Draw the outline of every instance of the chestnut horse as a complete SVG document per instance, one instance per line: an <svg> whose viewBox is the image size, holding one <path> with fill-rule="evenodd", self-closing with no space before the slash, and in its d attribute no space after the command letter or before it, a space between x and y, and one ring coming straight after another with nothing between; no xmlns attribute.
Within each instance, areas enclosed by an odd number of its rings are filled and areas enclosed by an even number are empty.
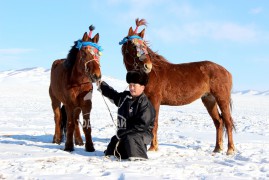
<svg viewBox="0 0 269 180"><path fill-rule="evenodd" d="M99 36L98 32L92 39L86 32L81 40L75 41L75 45L71 49L66 59L55 60L52 65L51 72L51 78L49 92L52 104L52 108L54 113L55 127L55 133L53 139L53 143L61 144L63 135L61 129L62 114L61 113L61 103L64 105L67 117L67 131L65 147L66 151L74 151L73 135L75 138L75 145L83 145L83 141L81 137L78 123L79 121L79 115L82 110L83 116L83 129L86 141L85 146L86 151L92 152L95 151L92 140L91 134L90 117L90 113L92 106L91 98L93 87L92 82L95 82L101 78L101 73L99 61L99 58L101 47L97 44L99 40Z"/></svg>
<svg viewBox="0 0 269 180"><path fill-rule="evenodd" d="M223 149L223 131L225 127L228 135L228 146L227 155L234 154L235 149L232 132L234 125L231 115L231 101L232 75L223 67L215 63L208 61L206 61L178 64L173 64L169 62L162 56L151 50L143 39L145 31L145 28L139 33L137 33L137 28L142 25L146 25L146 21L143 19L136 19L136 29L134 30L130 26L128 34L119 44L122 45L122 52L124 64L127 70L128 71L136 69L144 70L145 72L149 74L149 82L145 89L145 93L152 103L156 111L156 117L153 132L154 136L149 150L156 151L158 148L157 132L158 126L158 117L160 105L170 105L175 106L188 104L201 97L203 103L212 119L216 128L216 143L214 152L221 152Z"/></svg>

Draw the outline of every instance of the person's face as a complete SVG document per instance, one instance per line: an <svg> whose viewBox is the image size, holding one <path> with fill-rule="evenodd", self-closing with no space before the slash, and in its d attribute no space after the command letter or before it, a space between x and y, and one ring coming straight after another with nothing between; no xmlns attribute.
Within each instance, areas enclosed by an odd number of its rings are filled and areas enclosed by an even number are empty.
<svg viewBox="0 0 269 180"><path fill-rule="evenodd" d="M129 84L129 89L132 96L135 97L140 96L143 92L145 88L145 86L143 85L132 83Z"/></svg>

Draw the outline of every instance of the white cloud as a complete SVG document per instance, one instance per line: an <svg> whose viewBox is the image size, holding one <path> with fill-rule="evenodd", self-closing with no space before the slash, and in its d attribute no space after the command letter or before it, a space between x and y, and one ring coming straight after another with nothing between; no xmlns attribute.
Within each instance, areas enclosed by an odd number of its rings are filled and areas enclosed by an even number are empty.
<svg viewBox="0 0 269 180"><path fill-rule="evenodd" d="M33 49L29 49L17 48L12 48L8 49L0 49L0 55L3 54L7 54L11 55L18 54L27 53L33 51Z"/></svg>
<svg viewBox="0 0 269 180"><path fill-rule="evenodd" d="M189 4L185 3L180 4L176 3L169 3L171 4L167 4L167 8L166 9L171 12L173 16L175 16L180 19L185 18L189 18L198 16L199 13L198 10L193 7Z"/></svg>
<svg viewBox="0 0 269 180"><path fill-rule="evenodd" d="M258 14L262 12L263 10L263 8L259 7L255 8L254 8L250 10L250 13L253 14Z"/></svg>
<svg viewBox="0 0 269 180"><path fill-rule="evenodd" d="M257 33L257 32L254 27L250 26L252 25L242 26L237 24L231 23L226 23L222 24L215 24L215 29L212 29L212 38L219 40L228 40L238 42L253 42L258 40Z"/></svg>
<svg viewBox="0 0 269 180"><path fill-rule="evenodd" d="M194 42L198 41L202 38L206 38L216 40L229 41L242 43L249 42L254 42L258 41L262 38L260 33L257 31L255 26L251 25L240 25L235 23L227 22L220 23L218 22L197 22L195 23L188 23L181 26L172 25L168 25L165 27L153 30L156 37L161 38L165 42L174 42L182 40L189 42Z"/></svg>

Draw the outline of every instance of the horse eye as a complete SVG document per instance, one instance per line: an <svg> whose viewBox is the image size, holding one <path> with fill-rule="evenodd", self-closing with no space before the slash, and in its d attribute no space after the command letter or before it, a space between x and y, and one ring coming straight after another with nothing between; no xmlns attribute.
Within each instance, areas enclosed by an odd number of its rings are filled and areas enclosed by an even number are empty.
<svg viewBox="0 0 269 180"><path fill-rule="evenodd" d="M84 50L80 51L82 52L82 56L87 56L87 50L82 49Z"/></svg>

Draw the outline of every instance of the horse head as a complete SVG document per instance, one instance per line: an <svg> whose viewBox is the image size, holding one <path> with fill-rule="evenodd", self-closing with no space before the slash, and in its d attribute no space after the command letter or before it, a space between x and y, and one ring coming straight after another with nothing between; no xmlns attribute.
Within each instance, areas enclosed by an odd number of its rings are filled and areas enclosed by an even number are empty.
<svg viewBox="0 0 269 180"><path fill-rule="evenodd" d="M97 44L99 40L99 33L98 33L92 38L91 39L91 34L94 28L93 26L90 26L90 31L89 36L86 31L83 36L82 40L80 40L76 41L76 47L78 50L76 61L75 65L76 69L75 71L85 75L93 82L95 82L101 79L100 59L102 48Z"/></svg>
<svg viewBox="0 0 269 180"><path fill-rule="evenodd" d="M138 69L142 70L147 73L151 72L152 68L152 64L147 48L148 50L148 48L146 43L144 39L143 41L145 30L144 28L140 33L137 33L138 27L142 25L146 25L146 21L144 19L138 20L140 19L136 19L136 28L134 31L131 26L129 29L128 35L118 44L122 45L122 51L124 63L128 71L132 70L136 70Z"/></svg>

